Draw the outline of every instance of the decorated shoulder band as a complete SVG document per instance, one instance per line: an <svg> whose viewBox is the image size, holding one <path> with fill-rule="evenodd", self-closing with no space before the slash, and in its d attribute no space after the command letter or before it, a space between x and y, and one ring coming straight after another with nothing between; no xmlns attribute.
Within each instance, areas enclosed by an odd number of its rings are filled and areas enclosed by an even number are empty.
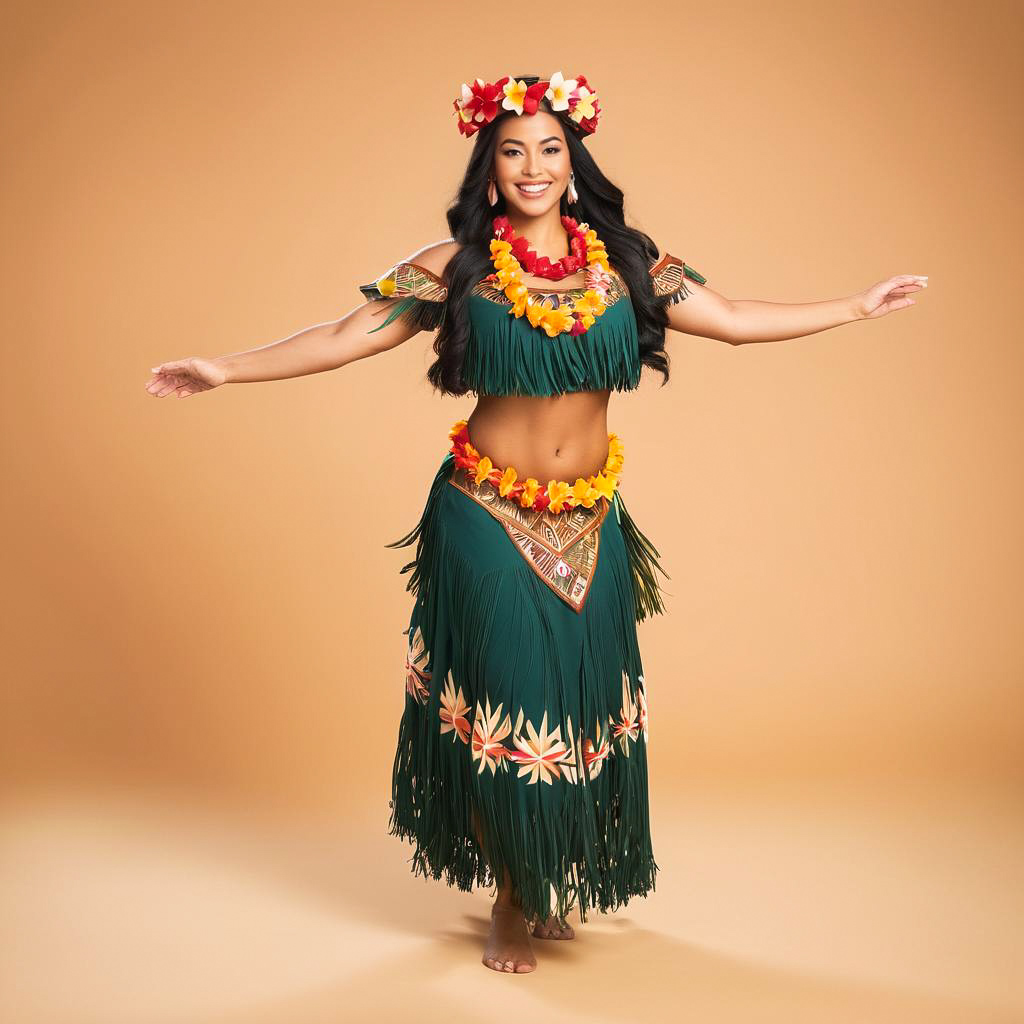
<svg viewBox="0 0 1024 1024"><path fill-rule="evenodd" d="M655 297L667 299L669 304L684 300L691 292L686 283L687 278L702 285L706 283L706 278L684 262L671 254L665 253L650 270Z"/></svg>
<svg viewBox="0 0 1024 1024"><path fill-rule="evenodd" d="M577 507L592 508L600 498L612 500L624 462L623 446L616 433L608 433L609 447L605 464L601 471L586 478L578 477L574 482L550 480L545 487L532 476L520 481L516 468L510 466L503 469L496 466L488 456L482 454L470 443L467 420L458 420L450 430L451 450L456 466L467 470L476 485L490 484L500 496L517 502L523 508L562 513Z"/></svg>
<svg viewBox="0 0 1024 1024"><path fill-rule="evenodd" d="M362 295L369 300L397 300L382 323L367 333L373 333L384 328L399 316L423 330L437 330L443 322L448 289L436 274L412 261L400 261L373 282L358 286ZM686 283L687 279L703 285L707 279L674 255L666 253L649 269L655 296L672 304L685 299L691 292ZM583 294L584 289L571 290Z"/></svg>
<svg viewBox="0 0 1024 1024"><path fill-rule="evenodd" d="M436 274L410 261L401 261L371 283L359 286L364 297L371 300L397 299L386 318L380 325L367 333L373 333L385 327L400 316L423 330L435 330L443 324L447 288Z"/></svg>

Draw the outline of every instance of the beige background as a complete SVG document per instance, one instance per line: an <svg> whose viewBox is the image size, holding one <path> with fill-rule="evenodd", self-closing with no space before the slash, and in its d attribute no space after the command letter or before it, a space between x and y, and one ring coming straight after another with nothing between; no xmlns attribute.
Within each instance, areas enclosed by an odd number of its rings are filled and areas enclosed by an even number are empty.
<svg viewBox="0 0 1024 1024"><path fill-rule="evenodd" d="M3 14L4 424L4 899L13 947L5 999L19 1021L333 1020L340 1013L468 1019L500 994L502 1011L589 1020L699 1012L704 1020L1014 1020L1024 1006L1012 923L1020 907L1022 741L1020 292L1021 10L1019 4L648 4L641 10L601 1L548 9L457 5L6 3ZM444 216L470 152L449 114L461 80L559 69L587 74L605 111L590 150L627 195L627 217L730 297L799 302L850 294L896 272L931 275L915 309L802 339L736 348L671 332L672 383L613 397L609 421L627 446L624 494L671 576L668 615L639 627L649 689L657 894L583 927L575 944L540 943L538 972L508 983L478 965L488 899L410 877L407 847L383 835L403 681L406 552L384 548L416 522L451 422L470 413L472 398L440 400L425 383L431 335L332 374L224 389L183 402L155 402L142 388L156 361L250 348L342 314L361 300L356 287L420 246L447 236Z"/></svg>

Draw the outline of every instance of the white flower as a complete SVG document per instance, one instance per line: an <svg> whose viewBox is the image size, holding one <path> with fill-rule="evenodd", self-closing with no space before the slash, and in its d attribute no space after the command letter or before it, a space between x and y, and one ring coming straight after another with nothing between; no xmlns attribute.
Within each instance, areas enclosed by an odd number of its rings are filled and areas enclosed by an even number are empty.
<svg viewBox="0 0 1024 1024"><path fill-rule="evenodd" d="M429 684L432 673L425 668L425 660L427 655L422 634L418 625L414 629L407 649L405 662L406 684L406 692L419 703L426 703L429 696Z"/></svg>
<svg viewBox="0 0 1024 1024"><path fill-rule="evenodd" d="M549 732L547 726L547 714L545 710L539 732L528 719L526 723L527 736L517 735L513 739L517 750L509 752L512 759L520 765L518 777L528 776L528 781L534 785L539 779L550 785L553 777L558 778L561 772L561 765L567 758L568 750L560 734L560 725Z"/></svg>
<svg viewBox="0 0 1024 1024"><path fill-rule="evenodd" d="M619 739L621 750L628 757L630 753L629 740L636 740L639 728L637 717L638 709L631 696L627 674L623 671L622 684L622 706L620 710L620 720L613 725L613 735Z"/></svg>
<svg viewBox="0 0 1024 1024"><path fill-rule="evenodd" d="M549 102L553 110L565 110L569 107L569 96L577 87L577 79L564 79L561 70L553 74L549 81L549 86L545 93L545 97Z"/></svg>
<svg viewBox="0 0 1024 1024"><path fill-rule="evenodd" d="M498 767L506 768L507 749L502 741L512 730L510 718L507 713L501 721L502 704L492 711L488 696L485 709L477 702L472 733L471 748L473 760L479 760L478 774L489 768L493 775Z"/></svg>
<svg viewBox="0 0 1024 1024"><path fill-rule="evenodd" d="M524 80L517 81L511 78L503 87L504 98L502 102L502 108L510 110L514 110L517 114L522 115L524 111L524 100L527 90L527 86Z"/></svg>

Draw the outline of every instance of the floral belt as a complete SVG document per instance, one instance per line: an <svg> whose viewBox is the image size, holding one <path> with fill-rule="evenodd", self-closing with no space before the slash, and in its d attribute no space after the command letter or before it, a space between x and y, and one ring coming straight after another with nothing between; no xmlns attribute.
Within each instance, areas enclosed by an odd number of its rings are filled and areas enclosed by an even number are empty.
<svg viewBox="0 0 1024 1024"><path fill-rule="evenodd" d="M609 499L613 497L624 462L623 446L616 433L608 433L609 449L604 468L586 478L579 477L572 485L565 481L550 480L544 489L534 477L519 482L517 470L511 466L504 469L495 466L489 456L482 456L469 440L467 420L458 420L448 433L452 443L450 450L458 467L470 470L476 484L489 483L497 489L500 495L519 502L523 507L549 511L558 514L579 506L591 508L600 496Z"/></svg>
<svg viewBox="0 0 1024 1024"><path fill-rule="evenodd" d="M486 456L481 456L469 442L465 421L458 421L450 432L456 466L448 482L481 505L499 521L521 554L540 579L575 611L582 610L596 571L601 527L617 485L623 459L621 446L615 434L609 434L609 457L603 470L587 479L579 478L573 486L561 481L550 481L546 490L540 490L538 482L530 478L516 488L515 469L497 470ZM542 494L548 500L538 501Z"/></svg>

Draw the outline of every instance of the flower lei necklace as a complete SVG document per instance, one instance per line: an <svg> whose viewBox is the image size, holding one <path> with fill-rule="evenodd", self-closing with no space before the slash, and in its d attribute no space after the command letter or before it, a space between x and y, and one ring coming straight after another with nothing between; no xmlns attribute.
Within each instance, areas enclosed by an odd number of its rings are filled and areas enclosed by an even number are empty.
<svg viewBox="0 0 1024 1024"><path fill-rule="evenodd" d="M469 470L475 483L479 486L486 481L497 488L500 495L519 502L521 507L561 513L579 505L590 509L601 496L611 501L617 487L624 460L623 446L615 433L608 433L609 447L606 462L601 471L586 478L578 477L573 485L565 481L550 480L544 489L534 477L519 482L517 470L510 466L504 469L495 467L488 456L482 456L469 440L467 420L458 420L449 431L456 466Z"/></svg>
<svg viewBox="0 0 1024 1024"><path fill-rule="evenodd" d="M538 256L524 236L517 236L507 216L494 217L493 224L495 237L502 238L510 243L510 251L527 273L553 280L559 280L579 271L584 264L587 247L584 232L573 218L566 216L560 218L570 237L570 254L552 264L548 257Z"/></svg>
<svg viewBox="0 0 1024 1024"><path fill-rule="evenodd" d="M586 223L578 224L572 217L562 216L561 221L571 237L572 254L560 260L558 265L566 266L566 261L586 259L586 289L581 297L551 308L534 299L521 278L521 258L528 267L532 256L533 267L552 268L550 261L531 252L525 238L516 237L507 217L499 216L493 220L494 237L490 242L490 253L495 271L490 277L512 302L509 314L519 318L525 315L533 327L542 327L551 339L564 332L574 336L586 332L607 307L607 296L611 281L607 252L604 245Z"/></svg>

